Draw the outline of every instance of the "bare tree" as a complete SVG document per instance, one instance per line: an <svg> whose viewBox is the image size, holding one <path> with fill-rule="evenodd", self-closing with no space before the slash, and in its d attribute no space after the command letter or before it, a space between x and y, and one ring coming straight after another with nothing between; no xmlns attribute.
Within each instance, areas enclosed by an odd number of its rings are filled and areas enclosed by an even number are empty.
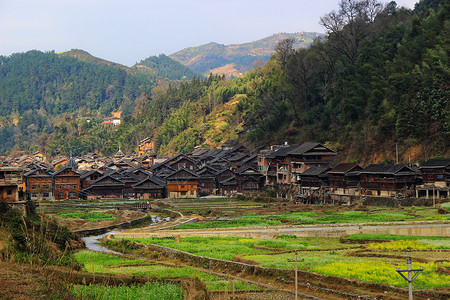
<svg viewBox="0 0 450 300"><path fill-rule="evenodd" d="M376 0L341 0L339 4L339 12L334 11L334 10L320 19L320 24L326 28L329 35L328 38L334 48L354 62L361 40L367 36L368 32L368 28L374 21L376 17L384 8L382 4Z"/></svg>
<svg viewBox="0 0 450 300"><path fill-rule="evenodd" d="M280 42L279 41L275 47L275 51L278 58L280 62L283 67L286 65L289 55L293 53L294 49L293 46L295 42L295 40L291 38L287 38L289 39L285 39Z"/></svg>

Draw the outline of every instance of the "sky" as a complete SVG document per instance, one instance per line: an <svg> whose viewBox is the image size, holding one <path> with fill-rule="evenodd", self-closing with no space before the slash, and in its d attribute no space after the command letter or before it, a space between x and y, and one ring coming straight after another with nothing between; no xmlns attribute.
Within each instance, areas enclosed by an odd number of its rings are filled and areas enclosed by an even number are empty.
<svg viewBox="0 0 450 300"><path fill-rule="evenodd" d="M72 49L82 49L97 57L130 66L150 56L163 53L169 55L185 48L215 42L222 44L236 44L250 42L281 32L325 32L319 24L320 17L338 8L338 0L178 0L0 0L0 55L4 55L31 50L51 51L60 52ZM396 0L397 4L412 9L418 0Z"/></svg>

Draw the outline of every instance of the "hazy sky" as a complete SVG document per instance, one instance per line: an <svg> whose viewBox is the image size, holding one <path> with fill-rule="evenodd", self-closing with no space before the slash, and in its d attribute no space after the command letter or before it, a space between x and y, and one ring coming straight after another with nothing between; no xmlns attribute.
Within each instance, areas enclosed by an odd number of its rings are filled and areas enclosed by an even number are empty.
<svg viewBox="0 0 450 300"><path fill-rule="evenodd" d="M279 32L293 32L308 31L325 32L319 24L319 18L337 7L338 0L179 0L0 0L0 55L4 55L36 49L44 51L54 50L58 52L75 48L85 50L98 57L130 66L139 61L153 55L163 53L168 55L188 47L214 42L225 44L234 44L254 41ZM412 9L418 0L398 0L397 3Z"/></svg>

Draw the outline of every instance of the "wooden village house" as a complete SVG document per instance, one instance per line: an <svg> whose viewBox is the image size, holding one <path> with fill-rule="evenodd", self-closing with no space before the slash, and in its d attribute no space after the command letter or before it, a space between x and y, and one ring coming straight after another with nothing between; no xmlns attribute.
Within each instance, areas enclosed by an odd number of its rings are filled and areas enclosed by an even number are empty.
<svg viewBox="0 0 450 300"><path fill-rule="evenodd" d="M51 200L55 199L53 192L54 191L53 184L53 176L51 170L41 169L34 169L24 174L24 178L27 188L26 195L27 193L27 198L34 201Z"/></svg>
<svg viewBox="0 0 450 300"><path fill-rule="evenodd" d="M198 188L199 180L200 176L199 176L189 169L183 168L174 172L165 178L167 182L168 198L194 198L198 197Z"/></svg>
<svg viewBox="0 0 450 300"><path fill-rule="evenodd" d="M7 202L15 202L19 201L24 200L24 194L25 186L23 178L23 169L19 167L4 166L0 168L0 199L4 199Z"/></svg>
<svg viewBox="0 0 450 300"><path fill-rule="evenodd" d="M394 165L372 164L360 171L360 185L362 190L362 194L367 195L387 197L391 197L404 196L413 190L416 183L417 173L411 168L405 165L399 164Z"/></svg>
<svg viewBox="0 0 450 300"><path fill-rule="evenodd" d="M446 197L450 196L450 159L431 159L423 163L420 167L420 172L422 176L422 185L417 186L416 191L416 197L423 196L427 198L431 197L435 198Z"/></svg>
<svg viewBox="0 0 450 300"><path fill-rule="evenodd" d="M327 172L330 194L335 195L359 195L359 190L360 172L363 168L355 163L342 163Z"/></svg>

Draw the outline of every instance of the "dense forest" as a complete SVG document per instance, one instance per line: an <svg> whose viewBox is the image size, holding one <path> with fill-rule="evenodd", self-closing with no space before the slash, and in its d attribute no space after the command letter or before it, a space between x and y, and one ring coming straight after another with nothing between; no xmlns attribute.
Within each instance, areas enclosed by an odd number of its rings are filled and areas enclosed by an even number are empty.
<svg viewBox="0 0 450 300"><path fill-rule="evenodd" d="M393 160L396 143L402 154L399 161L449 154L450 128L450 110L449 97L450 75L449 64L450 0L422 0L413 11L400 7L393 1L386 5L373 0L340 0L338 10L323 16L320 21L327 31L327 35L316 40L308 49L294 49L292 39L286 39L276 46L275 53L268 62L240 78L227 80L222 76L210 76L204 79L197 78L178 84L154 88L151 93L136 95L134 113L123 118L123 123L116 131L104 126L98 121L87 122L68 117L53 127L49 124L38 147L49 155L64 154L71 150L77 155L90 151L96 151L106 155L112 154L119 146L128 153L135 151L140 139L150 135L155 139L156 149L160 154L192 151L194 146L206 143L214 147L230 139L235 139L254 150L281 142L298 143L309 141L323 142L341 152L340 159L373 162ZM14 150L24 150L16 145ZM3 130L0 137L4 138Z"/></svg>
<svg viewBox="0 0 450 300"><path fill-rule="evenodd" d="M152 56L145 59L141 61L132 67L133 68L142 73L161 77L174 80L183 80L187 79L189 80L195 77L199 77L200 75L182 64L163 54L158 55L160 56Z"/></svg>

